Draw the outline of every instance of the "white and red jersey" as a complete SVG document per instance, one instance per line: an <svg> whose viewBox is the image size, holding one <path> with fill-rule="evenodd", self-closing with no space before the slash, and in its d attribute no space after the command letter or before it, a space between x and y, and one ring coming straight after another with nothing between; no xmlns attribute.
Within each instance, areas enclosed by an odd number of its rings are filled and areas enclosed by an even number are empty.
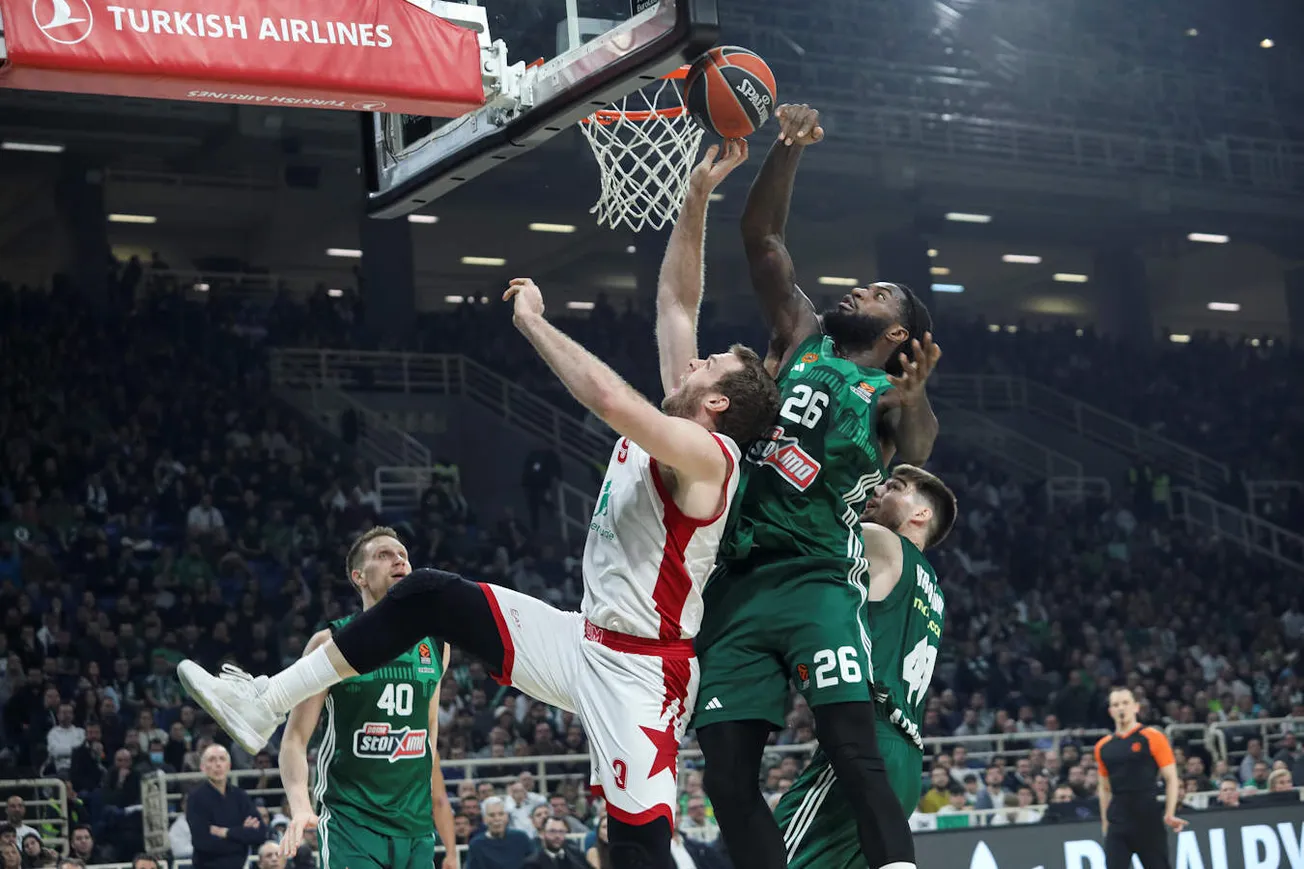
<svg viewBox="0 0 1304 869"><path fill-rule="evenodd" d="M702 588L714 566L725 525L738 486L740 449L730 437L712 432L728 463L721 510L708 520L686 517L674 502L654 458L626 437L616 443L591 521L583 561L584 595L581 612L597 627L641 637L669 640L693 638L700 628L703 613Z"/></svg>

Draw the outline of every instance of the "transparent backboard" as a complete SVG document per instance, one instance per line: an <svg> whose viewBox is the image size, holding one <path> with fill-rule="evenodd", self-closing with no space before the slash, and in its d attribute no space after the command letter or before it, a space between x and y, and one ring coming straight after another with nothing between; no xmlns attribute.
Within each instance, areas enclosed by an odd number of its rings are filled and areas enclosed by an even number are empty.
<svg viewBox="0 0 1304 869"><path fill-rule="evenodd" d="M702 54L718 38L716 0L483 0L470 10L466 5L424 1L452 21L456 14L484 20L488 31L480 36L487 83L485 107L453 119L372 113L361 116L369 214L390 219L409 214L497 165L531 149L595 112ZM505 44L506 58L493 46L500 41Z"/></svg>

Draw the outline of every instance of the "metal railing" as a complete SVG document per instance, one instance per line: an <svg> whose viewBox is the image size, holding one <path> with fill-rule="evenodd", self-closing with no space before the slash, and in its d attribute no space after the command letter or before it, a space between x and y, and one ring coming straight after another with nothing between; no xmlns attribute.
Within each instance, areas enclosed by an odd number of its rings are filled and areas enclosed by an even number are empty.
<svg viewBox="0 0 1304 869"><path fill-rule="evenodd" d="M1107 479L1100 477L1051 477L1046 482L1046 489L1049 505L1052 509L1059 502L1080 503L1090 499L1100 500L1108 502L1112 500L1112 487Z"/></svg>
<svg viewBox="0 0 1304 869"><path fill-rule="evenodd" d="M432 466L432 455L428 447L394 424L384 415L370 408L339 388L323 385L309 390L309 407L314 416L326 423L334 433L347 439L345 424L346 415L352 413L356 426L354 445L361 457L369 463L378 466L413 468L428 468Z"/></svg>
<svg viewBox="0 0 1304 869"><path fill-rule="evenodd" d="M1260 519L1245 511L1229 506L1202 493L1185 487L1174 487L1169 503L1172 517L1183 521L1189 530L1197 527L1224 537L1246 549L1272 559L1278 563L1304 573L1304 536L1288 531L1273 523Z"/></svg>
<svg viewBox="0 0 1304 869"><path fill-rule="evenodd" d="M982 411L1001 411L1024 409L1052 419L1082 436L1105 444L1127 455L1161 465L1173 474L1202 488L1213 489L1226 484L1233 477L1228 466L1184 445L1155 434L1122 418L1042 384L1023 378L993 375L940 375L930 390L932 394L954 405Z"/></svg>
<svg viewBox="0 0 1304 869"><path fill-rule="evenodd" d="M1249 511L1257 516L1263 512L1265 503L1274 501L1284 494L1292 493L1304 499L1304 482L1293 480L1247 480L1245 484Z"/></svg>
<svg viewBox="0 0 1304 869"><path fill-rule="evenodd" d="M67 787L63 780L47 778L13 779L0 780L0 792L8 796L25 790L35 794L30 798L23 794L26 808L35 814L24 821L33 827L50 826L61 832L56 836L42 836L45 845L55 847L63 854L68 854L69 838L68 801ZM53 817L42 810L48 807L53 809Z"/></svg>
<svg viewBox="0 0 1304 869"><path fill-rule="evenodd" d="M563 481L559 481L556 488L557 504L557 512L562 540L570 545L573 536L577 540L587 538L596 500L593 495Z"/></svg>
<svg viewBox="0 0 1304 869"><path fill-rule="evenodd" d="M328 386L341 390L396 392L407 394L461 395L496 413L505 421L545 440L558 454L589 464L605 465L613 445L610 435L588 429L580 420L485 367L460 355L324 350L285 349L273 352L271 364L272 382L279 387L294 389L313 389Z"/></svg>
<svg viewBox="0 0 1304 869"><path fill-rule="evenodd" d="M373 475L375 488L381 499L382 511L386 513L410 513L419 507L422 496L432 483L435 474L431 468L420 466L377 466Z"/></svg>
<svg viewBox="0 0 1304 869"><path fill-rule="evenodd" d="M1229 731L1236 731L1242 734L1248 733L1247 739L1254 738L1261 740L1265 755L1270 759L1273 752L1273 744L1283 738L1288 733L1294 733L1299 737L1304 738L1304 721L1291 717L1218 722L1208 725L1209 741L1217 746L1214 758L1234 762L1227 749L1227 735Z"/></svg>
<svg viewBox="0 0 1304 869"><path fill-rule="evenodd" d="M942 430L945 437L954 438L985 453L990 461L1000 465L1012 474L1040 479L1059 478L1082 478L1083 466L1079 461L974 411L958 407L948 399L935 399L934 404L949 422Z"/></svg>

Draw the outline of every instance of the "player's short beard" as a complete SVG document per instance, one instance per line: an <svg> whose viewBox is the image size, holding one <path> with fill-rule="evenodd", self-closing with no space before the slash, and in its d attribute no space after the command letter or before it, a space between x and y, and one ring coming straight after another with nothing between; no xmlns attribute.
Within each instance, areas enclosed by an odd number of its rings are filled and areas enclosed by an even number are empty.
<svg viewBox="0 0 1304 869"><path fill-rule="evenodd" d="M896 324L895 321L873 315L850 311L835 307L825 311L822 315L824 332L834 340L835 344L844 349L868 349L874 346L883 335Z"/></svg>
<svg viewBox="0 0 1304 869"><path fill-rule="evenodd" d="M661 407L667 415L688 419L696 418L705 389L698 387L690 387L686 386L664 398Z"/></svg>

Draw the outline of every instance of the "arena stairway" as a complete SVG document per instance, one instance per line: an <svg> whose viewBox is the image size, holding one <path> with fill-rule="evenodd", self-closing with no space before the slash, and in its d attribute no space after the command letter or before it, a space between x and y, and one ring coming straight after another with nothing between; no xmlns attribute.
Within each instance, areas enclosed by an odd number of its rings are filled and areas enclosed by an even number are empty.
<svg viewBox="0 0 1304 869"><path fill-rule="evenodd" d="M1128 469L1139 462L1167 472L1173 481L1170 508L1174 517L1190 527L1217 534L1295 570L1304 572L1304 536L1225 502L1222 496L1239 483L1227 464L1149 431L1111 413L1027 378L996 375L955 375L938 373L928 387L938 407L955 407L1020 432L1037 443L1080 462L1085 475L1105 478L1120 486L1126 485Z"/></svg>

